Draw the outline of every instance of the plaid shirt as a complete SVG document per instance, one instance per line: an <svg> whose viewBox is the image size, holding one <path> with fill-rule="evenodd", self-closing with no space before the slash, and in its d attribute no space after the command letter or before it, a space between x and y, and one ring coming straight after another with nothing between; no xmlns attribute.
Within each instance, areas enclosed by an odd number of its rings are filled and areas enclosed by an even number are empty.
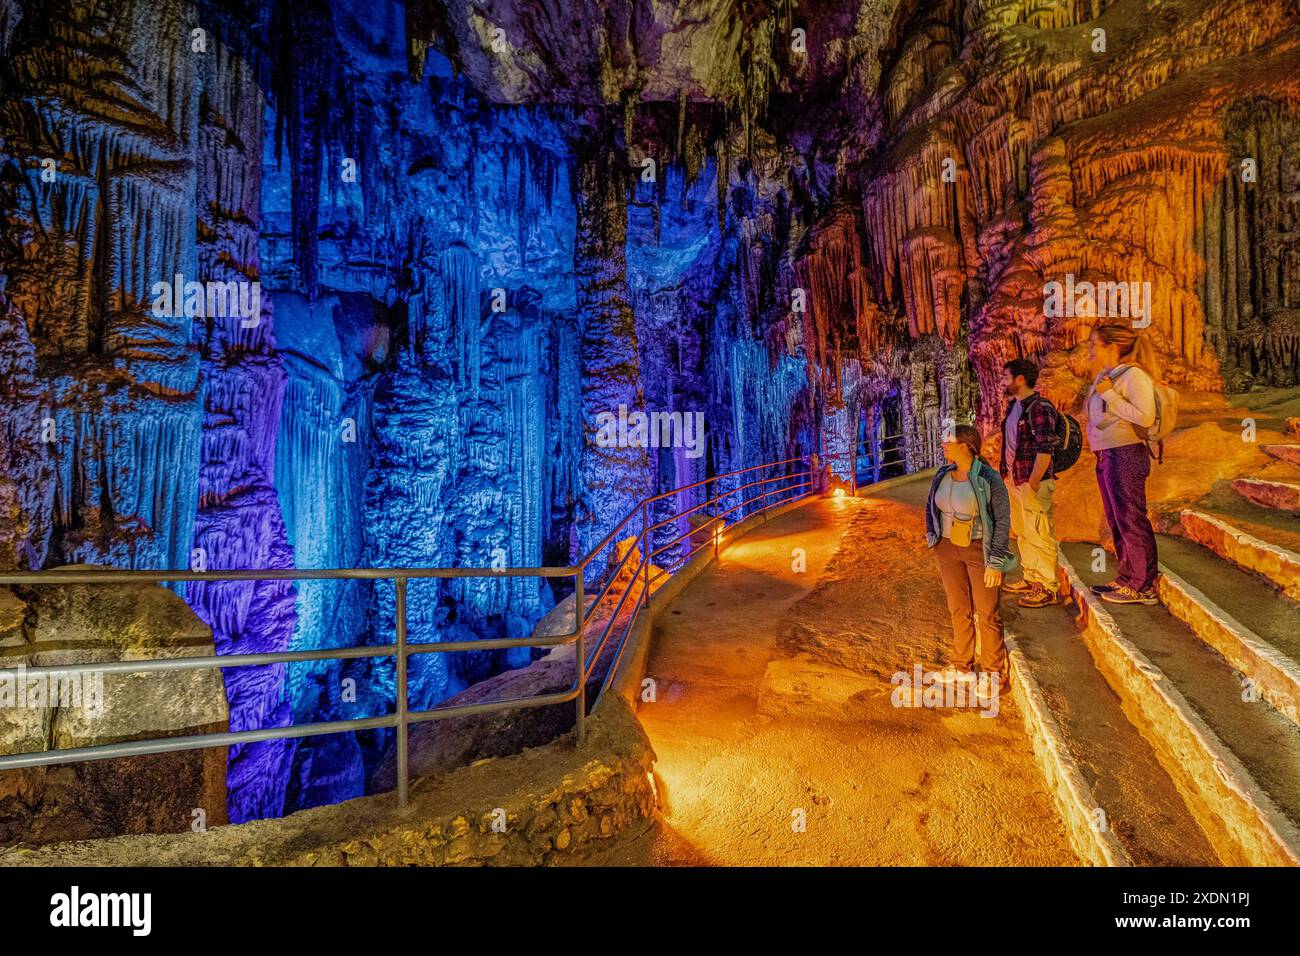
<svg viewBox="0 0 1300 956"><path fill-rule="evenodd" d="M1018 423L1015 457L1009 474L1015 485L1027 483L1034 469L1037 454L1053 454L1056 442L1057 412L1051 403L1035 392L1022 402L1021 414ZM1006 422L1015 403L1014 399L1005 409L1001 424L1002 447L999 471L1005 478L1009 473L1006 450ZM1053 466L1049 465L1042 480L1052 479L1056 477Z"/></svg>

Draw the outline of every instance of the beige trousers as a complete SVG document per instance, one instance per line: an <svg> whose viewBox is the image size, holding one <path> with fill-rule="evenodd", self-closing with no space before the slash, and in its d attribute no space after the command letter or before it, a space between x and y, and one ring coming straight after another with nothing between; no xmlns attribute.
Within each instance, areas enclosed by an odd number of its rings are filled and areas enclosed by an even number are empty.
<svg viewBox="0 0 1300 956"><path fill-rule="evenodd" d="M1053 525L1053 506L1054 480L1043 480L1035 494L1028 483L1017 485L1009 480L1007 486L1010 500L1012 529L1017 537L1025 580L1056 592L1058 588L1058 548Z"/></svg>

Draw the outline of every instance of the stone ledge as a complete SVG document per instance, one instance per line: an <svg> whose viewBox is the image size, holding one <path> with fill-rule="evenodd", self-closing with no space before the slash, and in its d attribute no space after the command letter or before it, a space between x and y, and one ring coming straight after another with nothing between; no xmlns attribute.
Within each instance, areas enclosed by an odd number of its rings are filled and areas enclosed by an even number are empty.
<svg viewBox="0 0 1300 956"><path fill-rule="evenodd" d="M1300 555L1285 548L1257 538L1212 515L1193 509L1185 509L1179 514L1183 536L1215 553L1246 571L1252 572L1272 582L1293 600L1300 600Z"/></svg>
<svg viewBox="0 0 1300 956"><path fill-rule="evenodd" d="M1169 612L1182 621L1202 640L1220 654L1238 671L1255 681L1265 699L1294 723L1300 724L1300 667L1216 604L1202 592L1162 563L1157 585L1161 601Z"/></svg>
<svg viewBox="0 0 1300 956"><path fill-rule="evenodd" d="M489 759L442 776L413 781L409 806L399 809L392 793L372 795L339 804L310 809L282 818L211 828L208 832L136 836L0 851L0 866L278 866L549 865L652 815L656 800L649 775L654 757L648 741L628 707L617 695L607 695L589 721L587 743L575 749L571 735L515 756Z"/></svg>
<svg viewBox="0 0 1300 956"><path fill-rule="evenodd" d="M1132 858L1112 831L1095 826L1100 807L1069 749L1062 732L1050 710L1025 656L1012 634L1007 633L1006 640L1012 677L1011 683L1012 695L1021 712L1026 731L1045 781L1065 825L1072 847L1081 860L1093 866L1133 866Z"/></svg>
<svg viewBox="0 0 1300 956"><path fill-rule="evenodd" d="M1287 482L1242 477L1234 479L1231 483L1232 487L1241 497L1260 507L1292 512L1300 511L1300 485Z"/></svg>

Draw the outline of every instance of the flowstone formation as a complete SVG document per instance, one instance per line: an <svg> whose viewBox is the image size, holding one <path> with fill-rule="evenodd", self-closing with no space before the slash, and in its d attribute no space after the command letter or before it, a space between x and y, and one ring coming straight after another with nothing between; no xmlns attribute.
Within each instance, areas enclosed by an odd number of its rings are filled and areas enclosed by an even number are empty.
<svg viewBox="0 0 1300 956"><path fill-rule="evenodd" d="M1300 11L1295 0L695 0L563 1L373 0L0 0L0 567L44 569L78 561L148 569L556 566L579 560L640 498L767 461L819 453L843 476L854 448L896 447L906 469L935 465L945 421L996 418L1001 364L1021 354L1044 362L1046 391L1067 407L1082 397L1084 341L1100 310L1146 324L1179 387L1215 390L1298 384L1300 362ZM397 628L391 580L177 584L224 654L390 644ZM363 794L393 744L387 731L234 747L226 770L232 821L267 816ZM396 700L393 659L384 657L226 670L232 730L387 714ZM412 642L527 636L573 583L501 576L411 583L406 614ZM410 663L410 706L427 708L538 655L518 650L422 655ZM602 442L600 420L637 411L703 421L702 441ZM663 500L653 519L702 500L698 489ZM588 588L600 586L613 546L590 569Z"/></svg>
<svg viewBox="0 0 1300 956"><path fill-rule="evenodd" d="M1296 304L1296 156L1284 144L1296 138L1297 9L1295 3L1118 3L941 3L918 7L883 53L884 130L864 187L867 220L880 230L871 259L878 289L900 286L910 316L918 313L948 338L965 331L981 389L981 411L992 418L1000 361L1021 353L1045 360L1059 372L1051 386L1061 401L1073 402L1082 371L1077 348L1098 314L1120 315L1145 325L1166 359L1170 380L1184 387L1217 390L1257 381L1295 384L1297 370L1291 350ZM1050 303L1048 284L1097 287L1090 303L1085 292ZM1121 284L1105 302L1105 284Z"/></svg>

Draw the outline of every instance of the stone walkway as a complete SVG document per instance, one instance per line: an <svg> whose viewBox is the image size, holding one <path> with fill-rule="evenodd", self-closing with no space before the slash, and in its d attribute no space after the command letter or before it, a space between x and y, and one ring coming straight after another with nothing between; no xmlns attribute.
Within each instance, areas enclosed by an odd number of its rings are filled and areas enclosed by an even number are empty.
<svg viewBox="0 0 1300 956"><path fill-rule="evenodd" d="M901 484L875 498L822 500L784 514L726 548L720 561L691 584L657 622L647 674L656 681L656 700L637 711L658 755L657 774L666 823L623 841L592 862L741 865L1069 865L1077 863L1035 763L1020 715L1007 694L996 717L982 717L977 709L898 708L891 703L894 672L940 666L950 631L937 571L923 540L921 507L927 485L920 481Z"/></svg>

